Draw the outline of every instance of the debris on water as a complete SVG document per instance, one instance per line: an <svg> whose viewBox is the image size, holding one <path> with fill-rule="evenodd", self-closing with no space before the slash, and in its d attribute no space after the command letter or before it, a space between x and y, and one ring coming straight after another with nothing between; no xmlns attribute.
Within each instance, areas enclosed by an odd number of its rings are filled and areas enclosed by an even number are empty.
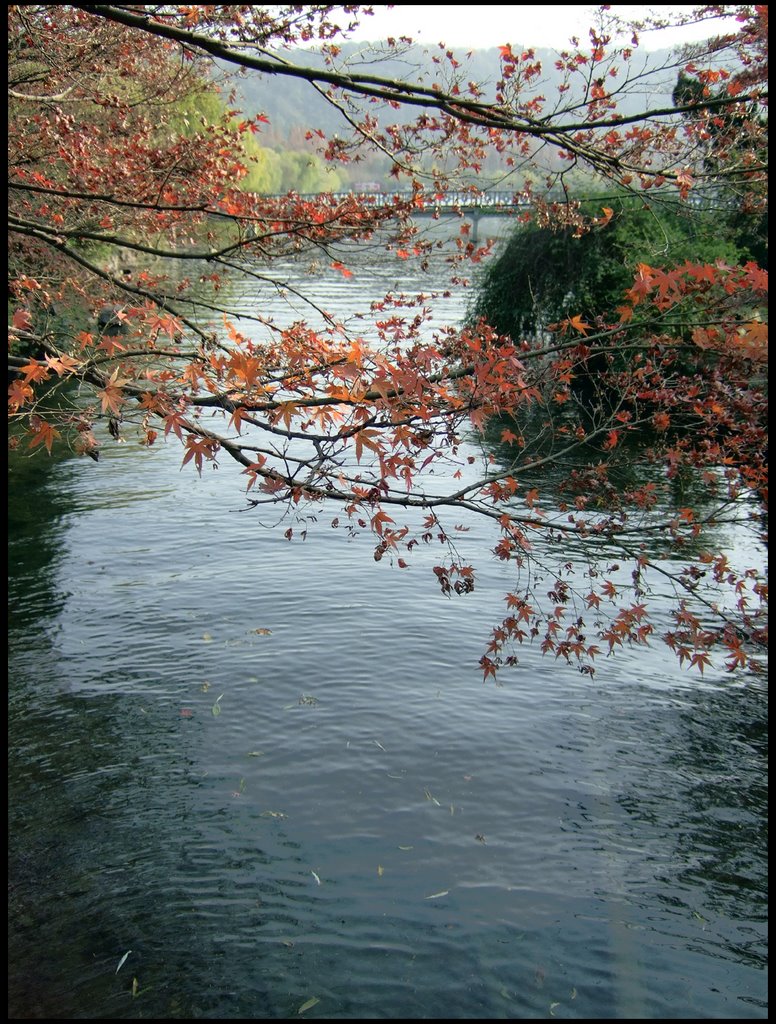
<svg viewBox="0 0 776 1024"><path fill-rule="evenodd" d="M322 883L320 878L317 873L313 870L311 870L311 873L316 882L319 887Z"/></svg>
<svg viewBox="0 0 776 1024"><path fill-rule="evenodd" d="M297 1011L297 1015L299 1015L310 1009L319 1003L320 999L317 997L312 997L305 1002L299 1007Z"/></svg>
<svg viewBox="0 0 776 1024"><path fill-rule="evenodd" d="M423 898L427 900L437 899L445 896L449 894L449 890L446 890L433 894Z"/></svg>
<svg viewBox="0 0 776 1024"><path fill-rule="evenodd" d="M116 969L115 973L117 974L126 961L128 957L132 952L132 950L128 950L121 958Z"/></svg>

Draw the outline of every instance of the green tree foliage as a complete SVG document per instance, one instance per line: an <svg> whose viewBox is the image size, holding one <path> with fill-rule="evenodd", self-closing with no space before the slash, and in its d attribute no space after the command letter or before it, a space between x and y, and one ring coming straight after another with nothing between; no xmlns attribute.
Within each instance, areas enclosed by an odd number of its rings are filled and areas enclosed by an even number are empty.
<svg viewBox="0 0 776 1024"><path fill-rule="evenodd" d="M245 139L248 172L242 183L243 190L269 194L285 194L289 192L304 194L338 191L342 186L342 177L315 153L292 150L278 151L274 149L261 147L254 137Z"/></svg>
<svg viewBox="0 0 776 1024"><path fill-rule="evenodd" d="M725 194L721 181L723 172L732 163L739 165L741 175L749 175L751 166L767 166L767 122L764 110L732 111L725 106L714 107L726 99L728 88L724 81L713 91L708 80L718 80L709 75L699 77L680 71L671 99L678 108L691 108L682 114L688 131L697 138L697 165L707 180L704 190L712 203L719 193ZM717 203L717 229L722 224L726 233L741 249L746 256L764 269L768 269L768 232L767 189L761 189L740 202L731 204L723 199ZM742 148L740 140L745 134L750 140L750 148Z"/></svg>
<svg viewBox="0 0 776 1024"><path fill-rule="evenodd" d="M342 177L308 147L303 150L262 145L257 135L251 131L240 133L239 140L245 172L237 184L245 191L266 194L278 194L290 192L305 193L336 191L342 187ZM185 138L193 138L202 133L216 133L224 124L237 134L241 120L241 111L230 108L222 90L217 92L209 81L203 79L190 92L175 103L169 130Z"/></svg>
<svg viewBox="0 0 776 1024"><path fill-rule="evenodd" d="M732 238L720 237L716 216L677 200L652 203L630 194L613 197L600 196L580 203L577 212L584 217L598 217L598 225L587 231L581 231L578 223L543 225L535 221L518 226L506 243L500 255L488 265L480 281L472 308L472 319L485 319L499 332L519 341L522 337L539 338L554 324L575 315L587 321L613 316L640 263L677 267L686 261L738 263L744 254Z"/></svg>

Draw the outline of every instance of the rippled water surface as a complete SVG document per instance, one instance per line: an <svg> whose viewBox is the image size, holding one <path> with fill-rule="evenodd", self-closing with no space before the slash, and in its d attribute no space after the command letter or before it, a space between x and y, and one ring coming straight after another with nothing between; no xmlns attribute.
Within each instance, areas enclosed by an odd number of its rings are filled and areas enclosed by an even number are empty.
<svg viewBox="0 0 776 1024"><path fill-rule="evenodd" d="M487 529L477 524L467 540L483 568L476 593L451 601L441 595L422 556L405 572L374 561L369 538L350 540L321 521L293 543L243 507L233 469L181 474L179 449L142 450L129 444L105 449L102 460L15 461L10 472L10 1016L17 1018L720 1018L765 1018L765 947L765 687L742 679L689 675L657 648L603 661L593 681L528 649L503 687L484 686L477 664L508 583L504 568L487 559ZM323 274L319 301L345 303L344 283ZM460 295L442 318L461 314Z"/></svg>

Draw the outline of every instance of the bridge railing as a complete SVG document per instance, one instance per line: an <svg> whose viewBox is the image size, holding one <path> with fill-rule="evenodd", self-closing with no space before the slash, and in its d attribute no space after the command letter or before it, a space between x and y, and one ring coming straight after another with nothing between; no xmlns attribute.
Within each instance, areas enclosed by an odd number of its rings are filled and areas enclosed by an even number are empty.
<svg viewBox="0 0 776 1024"><path fill-rule="evenodd" d="M504 212L525 207L529 205L525 200L516 200L514 191L488 191L477 196L465 191L455 191L433 196L423 197L423 205L417 207L418 212L432 212L436 209L443 210L491 210ZM396 201L412 202L415 198L415 194L409 191L377 192L339 191L331 194L333 201L340 202L355 198L369 206L388 205ZM299 194L299 200L313 202L319 200L321 193ZM275 199L284 199L288 196L279 194L265 197Z"/></svg>
<svg viewBox="0 0 776 1024"><path fill-rule="evenodd" d="M432 210L436 208L449 210L482 209L504 210L524 207L528 204L523 200L516 200L514 192L505 190L475 194L465 191L454 191L432 196L423 196L423 206L418 206L418 210ZM410 202L415 198L413 193L408 192L363 193L351 192L335 193L335 198L343 199L354 195L372 205L386 204L397 199Z"/></svg>
<svg viewBox="0 0 776 1024"><path fill-rule="evenodd" d="M516 196L512 190L486 191L480 194L473 194L467 191L459 190L423 197L423 205L417 205L417 214L440 212L477 212L507 213L531 207L531 201ZM410 203L416 200L415 194L409 191L380 192L351 190L331 193L334 202L342 202L354 198L369 206L386 206L398 200ZM693 195L683 202L694 207L701 207L714 203L719 204L719 200L703 195ZM298 194L299 200L311 202L320 200L322 193ZM288 198L288 194L263 195L263 198L282 200ZM563 203L564 199L558 196L555 201Z"/></svg>

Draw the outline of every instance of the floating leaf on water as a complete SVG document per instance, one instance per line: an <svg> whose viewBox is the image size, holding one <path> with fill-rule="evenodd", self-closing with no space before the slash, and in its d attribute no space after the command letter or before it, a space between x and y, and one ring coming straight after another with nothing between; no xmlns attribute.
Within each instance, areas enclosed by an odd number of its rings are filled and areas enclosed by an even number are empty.
<svg viewBox="0 0 776 1024"><path fill-rule="evenodd" d="M200 688L202 692L207 692L211 686L210 682L206 681L204 682L203 682Z"/></svg>
<svg viewBox="0 0 776 1024"><path fill-rule="evenodd" d="M311 870L311 873L316 882L319 887L322 883L320 878L316 872Z"/></svg>
<svg viewBox="0 0 776 1024"><path fill-rule="evenodd" d="M303 694L299 699L298 704L308 706L314 706L319 703L318 699L314 696Z"/></svg>
<svg viewBox="0 0 776 1024"><path fill-rule="evenodd" d="M550 1009L549 1011L551 1016L555 1016L554 1009L562 1004L558 1003L560 1002L555 1002L550 1004Z"/></svg>
<svg viewBox="0 0 776 1024"><path fill-rule="evenodd" d="M297 1013L299 1015L310 1009L319 1003L320 999L317 997L312 997L305 1002L298 1008Z"/></svg>
<svg viewBox="0 0 776 1024"><path fill-rule="evenodd" d="M221 709L219 705L217 703L212 706L211 712L212 711L213 716L217 717L221 713Z"/></svg>
<svg viewBox="0 0 776 1024"><path fill-rule="evenodd" d="M210 642L213 640L213 636L209 633L205 632L202 636L202 640L206 642Z"/></svg>
<svg viewBox="0 0 776 1024"><path fill-rule="evenodd" d="M573 988L572 988L570 997L572 1001L573 1000L575 999L577 995L577 991L575 987Z"/></svg>
<svg viewBox="0 0 776 1024"><path fill-rule="evenodd" d="M414 849L414 847L410 845L411 846L404 846L400 845L399 844L398 849L404 851L409 851L413 849Z"/></svg>
<svg viewBox="0 0 776 1024"><path fill-rule="evenodd" d="M445 896L449 894L449 890L446 890L430 895L423 899L430 900L440 898Z"/></svg>
<svg viewBox="0 0 776 1024"><path fill-rule="evenodd" d="M382 865L378 865L377 871L378 875L378 877L382 877L384 873L384 869Z"/></svg>
<svg viewBox="0 0 776 1024"><path fill-rule="evenodd" d="M260 817L268 817L280 819L283 819L287 817L285 813L273 811L265 811L261 813Z"/></svg>
<svg viewBox="0 0 776 1024"><path fill-rule="evenodd" d="M137 977L133 977L132 988L131 993L133 998L139 994L139 985Z"/></svg>
<svg viewBox="0 0 776 1024"><path fill-rule="evenodd" d="M438 806L441 806L440 802L432 795L428 789L425 789L424 791L426 798L431 801Z"/></svg>
<svg viewBox="0 0 776 1024"><path fill-rule="evenodd" d="M132 950L128 950L122 957L119 962L115 972L117 974L126 961L128 957L132 952Z"/></svg>
<svg viewBox="0 0 776 1024"><path fill-rule="evenodd" d="M386 773L387 777L392 778L390 779L402 780L404 777L401 775L395 775L390 773Z"/></svg>
<svg viewBox="0 0 776 1024"><path fill-rule="evenodd" d="M379 741L373 739L373 743L385 752L385 748L383 746Z"/></svg>
<svg viewBox="0 0 776 1024"><path fill-rule="evenodd" d="M260 751L252 751L248 752L248 757L259 757L264 756L264 752Z"/></svg>
<svg viewBox="0 0 776 1024"><path fill-rule="evenodd" d="M257 635L271 635L273 630L266 628L257 628L251 631L251 632Z"/></svg>

